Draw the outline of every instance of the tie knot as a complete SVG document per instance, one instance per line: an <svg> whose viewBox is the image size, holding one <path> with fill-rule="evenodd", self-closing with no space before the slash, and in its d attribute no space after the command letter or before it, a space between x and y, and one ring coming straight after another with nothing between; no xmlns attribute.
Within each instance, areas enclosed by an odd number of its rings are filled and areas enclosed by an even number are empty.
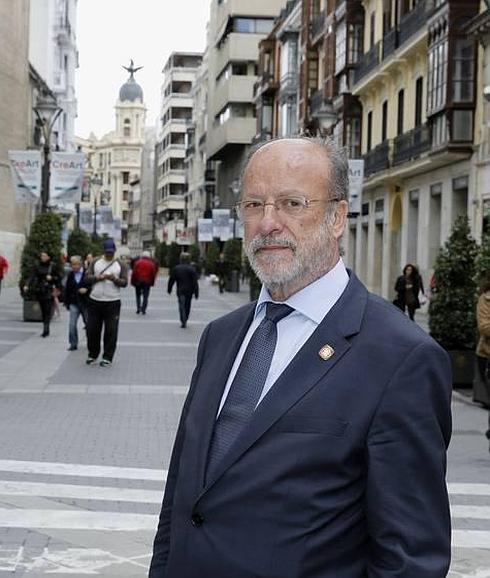
<svg viewBox="0 0 490 578"><path fill-rule="evenodd" d="M282 319L291 313L294 309L289 306L285 304L280 304L276 303L268 302L266 306L266 318L271 321L275 323L279 322Z"/></svg>

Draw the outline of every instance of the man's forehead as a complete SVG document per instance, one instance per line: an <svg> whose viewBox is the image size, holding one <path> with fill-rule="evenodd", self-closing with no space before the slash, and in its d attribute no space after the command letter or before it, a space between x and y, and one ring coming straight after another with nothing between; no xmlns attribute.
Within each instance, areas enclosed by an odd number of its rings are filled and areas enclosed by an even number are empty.
<svg viewBox="0 0 490 578"><path fill-rule="evenodd" d="M295 171L307 166L309 170L317 170L328 169L328 154L320 145L305 140L295 139L284 139L266 144L253 154L244 172L244 177L250 172L255 172L255 168L261 170L265 167L273 168L279 165L282 170Z"/></svg>

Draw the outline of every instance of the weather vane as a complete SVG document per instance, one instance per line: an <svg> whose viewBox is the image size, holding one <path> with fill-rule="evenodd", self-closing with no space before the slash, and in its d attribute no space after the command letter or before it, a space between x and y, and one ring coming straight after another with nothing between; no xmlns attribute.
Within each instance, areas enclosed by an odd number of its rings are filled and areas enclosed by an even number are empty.
<svg viewBox="0 0 490 578"><path fill-rule="evenodd" d="M123 66L122 67L130 73L130 78L134 78L134 73L143 68L143 66L138 67L134 67L134 63L133 59L130 59L130 65L129 67Z"/></svg>

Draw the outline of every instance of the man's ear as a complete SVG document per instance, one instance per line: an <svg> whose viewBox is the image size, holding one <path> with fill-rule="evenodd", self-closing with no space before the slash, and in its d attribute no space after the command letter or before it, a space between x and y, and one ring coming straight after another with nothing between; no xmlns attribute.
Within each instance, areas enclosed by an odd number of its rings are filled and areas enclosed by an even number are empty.
<svg viewBox="0 0 490 578"><path fill-rule="evenodd" d="M331 226L332 232L336 239L339 239L342 235L346 226L348 210L348 203L346 200L342 200L336 203L333 221Z"/></svg>

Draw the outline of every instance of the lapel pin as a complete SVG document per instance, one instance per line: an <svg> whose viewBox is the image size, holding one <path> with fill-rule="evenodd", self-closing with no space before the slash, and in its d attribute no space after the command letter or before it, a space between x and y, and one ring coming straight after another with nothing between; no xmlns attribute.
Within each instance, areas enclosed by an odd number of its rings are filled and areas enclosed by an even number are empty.
<svg viewBox="0 0 490 578"><path fill-rule="evenodd" d="M326 344L319 351L319 355L323 360L327 360L331 358L334 354L334 350L330 345Z"/></svg>

